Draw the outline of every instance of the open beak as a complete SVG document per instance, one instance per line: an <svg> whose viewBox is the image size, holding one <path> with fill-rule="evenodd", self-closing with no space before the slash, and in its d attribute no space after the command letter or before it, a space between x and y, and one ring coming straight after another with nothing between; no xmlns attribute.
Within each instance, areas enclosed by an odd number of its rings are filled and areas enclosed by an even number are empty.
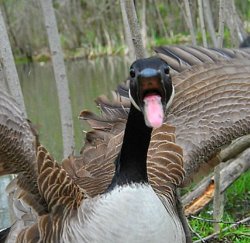
<svg viewBox="0 0 250 243"><path fill-rule="evenodd" d="M139 95L141 102L141 108L144 115L145 122L147 126L155 128L159 127L163 124L164 116L164 111L162 103L163 91L160 74L154 70L155 72L154 74L152 70L151 73L147 72L146 74L152 74L150 75L145 75L144 70L140 73L139 80L139 85L140 83L139 91Z"/></svg>
<svg viewBox="0 0 250 243"><path fill-rule="evenodd" d="M161 96L157 95L148 95L143 99L144 103L144 108L143 110L145 122L147 126L151 127L156 128L160 127L163 123L164 117L164 113L162 104L161 100Z"/></svg>

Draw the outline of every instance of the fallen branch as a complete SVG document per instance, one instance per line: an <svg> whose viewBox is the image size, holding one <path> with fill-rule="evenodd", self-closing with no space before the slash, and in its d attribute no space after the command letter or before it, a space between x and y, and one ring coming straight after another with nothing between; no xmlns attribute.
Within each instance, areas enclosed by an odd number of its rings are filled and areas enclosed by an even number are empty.
<svg viewBox="0 0 250 243"><path fill-rule="evenodd" d="M245 150L250 147L250 134L241 137L235 140L228 146L219 153L217 157L220 161L224 162L235 157Z"/></svg>
<svg viewBox="0 0 250 243"><path fill-rule="evenodd" d="M214 195L214 188L215 190L214 180L213 176L209 176L203 180L195 187L193 191L187 194L182 197L182 201L184 208L186 216L192 215L197 213L201 211L212 199ZM223 193L239 176L250 168L250 147L243 152L235 159L228 162L228 163L221 171L221 184L220 193Z"/></svg>
<svg viewBox="0 0 250 243"><path fill-rule="evenodd" d="M194 241L194 243L203 242L212 239L216 237L221 233L226 231L232 228L239 226L241 224L243 224L249 221L250 221L250 217L248 217L246 218L241 220L225 228L220 231L214 233L208 236L198 240Z"/></svg>

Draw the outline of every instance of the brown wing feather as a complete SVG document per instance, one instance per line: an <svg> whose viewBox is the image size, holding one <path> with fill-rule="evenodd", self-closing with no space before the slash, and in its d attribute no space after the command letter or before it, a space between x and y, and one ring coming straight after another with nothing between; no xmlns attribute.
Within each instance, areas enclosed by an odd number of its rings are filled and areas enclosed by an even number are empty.
<svg viewBox="0 0 250 243"><path fill-rule="evenodd" d="M214 63L220 60L241 59L250 59L250 48L236 49L232 49L208 48L200 47L184 46L164 46L155 48L156 53L158 54L160 58L167 62L175 72L181 72L185 70L194 65L198 65L204 63Z"/></svg>
<svg viewBox="0 0 250 243"><path fill-rule="evenodd" d="M183 153L181 147L175 143L175 128L166 124L165 124L159 128L154 130L152 134L151 140L148 152L147 165L148 175L149 181L152 186L158 195L163 196L167 198L172 201L173 205L175 205L175 191L176 187L181 185L183 181L185 173L183 167Z"/></svg>
<svg viewBox="0 0 250 243"><path fill-rule="evenodd" d="M87 194L92 197L102 193L106 190L111 181L114 174L115 167L114 162L120 150L125 126L125 120L116 116L117 121L114 120L114 117L108 120L104 117L99 117L98 120L93 121L87 120L89 123L94 124L99 123L101 119L103 119L101 122L102 126L97 125L97 129L86 134L87 138L83 149L82 150L82 155L78 157L71 157L63 161L63 166L78 185L85 189ZM82 113L82 118L89 119L84 116L84 113ZM90 118L93 119L93 116Z"/></svg>
<svg viewBox="0 0 250 243"><path fill-rule="evenodd" d="M83 112L81 114L82 118L87 120L90 124L95 124L101 122L102 126L95 126L95 131L91 132L96 134L86 141L82 156L78 157L71 157L63 162L63 166L75 181L75 183L79 185L86 190L86 193L92 197L104 192L111 182L115 170L114 161L119 153L123 137L123 133L126 121L117 116L111 117L107 120L107 116L96 116ZM165 196L169 195L172 200L174 199L174 194L175 188L181 184L184 177L182 154L182 150L175 142L175 128L164 124L162 127L153 131L148 157L148 165L149 181L157 193ZM106 122L106 128L104 125Z"/></svg>
<svg viewBox="0 0 250 243"><path fill-rule="evenodd" d="M17 191L19 195L19 199L32 206L32 207L38 214L42 214L46 212L46 206L40 196L37 184L37 169L35 161L36 147L37 143L36 138L36 134L34 134L34 129L29 125L31 125L24 117L22 113L18 108L18 106L14 99L4 92L0 91L0 167L0 175L11 174L13 173L18 174L17 180L15 182L15 187L19 187ZM14 193L15 189L10 189Z"/></svg>
<svg viewBox="0 0 250 243"><path fill-rule="evenodd" d="M119 91L113 92L112 100L104 96L101 96L97 98L96 102L100 108L101 113L100 117L88 111L81 112L80 119L87 121L93 130L87 133L84 146L81 151L81 156L68 158L64 160L62 165L65 169L78 185L85 189L87 194L92 197L102 193L106 190L111 181L114 174L115 168L114 162L120 150L122 142L125 125L130 105L129 99L127 97L127 85L126 82L117 88L126 96L120 95Z"/></svg>
<svg viewBox="0 0 250 243"><path fill-rule="evenodd" d="M17 108L18 106L12 97L5 93L1 91L0 92L0 138L1 142L0 147L0 175L2 175L21 172L25 170L20 165L26 166L26 162L28 164L33 162L35 157L35 150L34 137L28 122L24 119L21 111Z"/></svg>
<svg viewBox="0 0 250 243"><path fill-rule="evenodd" d="M202 163L207 161L224 145L229 143L234 139L244 134L249 133L248 115L248 111L247 107L249 94L249 76L248 78L249 68L248 61L242 59L240 63L227 61L223 61L219 63L204 64L191 67L187 70L181 73L173 76L173 81L176 87L176 95L171 109L167 117L166 123L176 127L176 143L182 147L184 151L184 167L187 172L186 181L190 180L196 171L200 168L206 168L210 164ZM100 161L105 161L106 165L109 169L109 175L105 179L102 190L97 190L98 193L103 191L105 187L109 184L114 172L113 162L119 151L118 147L122 144L123 130L125 125L124 114L121 121L117 115L107 119L108 116L99 118L105 125L102 130L98 135L99 130L91 133L96 135L91 137L91 141L93 145L98 141L104 144L105 149L94 151L98 158L101 156L105 157L105 153L112 154L112 158L107 156L110 160L100 159L102 160L94 162L99 168ZM78 165L85 172L88 161L82 161ZM118 123L121 125L114 132L110 133L111 127ZM108 151L106 146L112 140L115 146L109 146ZM91 191L94 192L96 188L92 187ZM110 162L113 166L107 166ZM112 107L111 102L108 107ZM91 175L91 170L87 170ZM79 177L77 181L82 181ZM122 102L119 106L123 107Z"/></svg>
<svg viewBox="0 0 250 243"><path fill-rule="evenodd" d="M130 105L127 98L126 85L122 89L122 95L118 92L114 93L114 103L103 97L99 98L97 102L101 108L102 113L100 117L86 111L81 114L82 118L87 120L94 129L87 136L86 143L82 151L82 157L71 157L63 162L63 167L58 165L43 147L39 147L36 164L34 159L35 149L31 129L11 98L0 92L0 124L2 142L0 149L0 174L19 173L18 179L19 189L15 192L21 200L28 201L41 216L38 216L38 223L25 229L19 236L20 242L32 242L37 240L40 235L48 242L58 239L63 218L61 216L78 207L86 195L94 196L103 192L109 184L114 174L114 161L120 149L128 110ZM173 77L173 81L176 85L176 97L167 118L166 123L171 125L164 125L153 132L148 155L148 168L149 180L158 195L173 199L176 187L182 184L184 178L183 161L184 156L184 167L187 172L186 179L190 179L196 170L212 157L223 145L228 144L231 140L250 132L249 113L250 93L250 72L249 61L243 59L239 62L226 62L207 64L200 64ZM182 48L178 55L188 51L189 59L193 55L193 59L188 65L197 64L202 58L201 52L192 49ZM222 54L218 51L211 50L211 56L207 55L206 60L215 54L225 55L229 58L247 54L238 52L226 51ZM187 62L188 58L183 58L181 62Z"/></svg>
<svg viewBox="0 0 250 243"><path fill-rule="evenodd" d="M205 64L194 67L181 73L174 78L174 82L177 83L176 88L177 92L172 107L168 113L166 123L176 126L176 142L184 149L184 167L187 173L187 179L190 179L195 172L202 166L202 162L207 161L224 145L228 144L234 139L250 132L250 112L249 108L250 102L250 70L249 61L240 60L242 62L226 62L214 64Z"/></svg>
<svg viewBox="0 0 250 243"><path fill-rule="evenodd" d="M77 209L82 202L85 196L83 190L77 185L74 182L67 174L65 170L60 166L54 160L51 156L43 146L39 146L37 154L38 174L38 181L39 189L41 196L47 204L48 209L48 213L37 217L37 223L32 224L30 227L25 227L18 235L17 242L29 243L27 242L37 242L42 239L44 243L45 242L59 242L61 235L61 231L63 227L64 219L72 212Z"/></svg>

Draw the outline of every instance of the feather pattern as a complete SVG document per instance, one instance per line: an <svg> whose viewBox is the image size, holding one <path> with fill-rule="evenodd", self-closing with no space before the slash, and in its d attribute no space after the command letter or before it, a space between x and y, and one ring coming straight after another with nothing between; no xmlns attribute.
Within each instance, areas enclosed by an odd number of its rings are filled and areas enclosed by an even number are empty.
<svg viewBox="0 0 250 243"><path fill-rule="evenodd" d="M135 227L140 226L134 234L130 234L131 239L136 239L136 242L151 242L157 240L164 242L167 236L171 234L171 242L185 242L185 238L182 225L177 214L174 200L176 187L181 183L184 177L182 154L182 150L179 146L175 144L175 128L164 124L164 126L154 130L152 143L153 143L152 149L149 151L150 159L152 165L149 171L149 177L154 178L158 177L159 169L169 173L168 177L164 178L164 183L153 179L154 183L152 186L158 195L158 198L152 189L149 185L139 184L136 190L129 185L118 189L125 197L132 197L135 203L133 208L131 203L124 204L123 215L132 210L136 211L130 216L141 215L135 221L135 225L128 223L124 215L124 221L118 220L119 224L115 223L107 225L112 234L102 232L98 235L95 230L88 230L89 227L94 228L98 226L99 218L93 216L99 214L106 220L113 215L114 210L119 210L116 203L113 202L113 194L117 194L117 201L131 202L120 197L115 190L98 197L93 190L93 183L96 189L100 186L101 189L99 195L103 193L102 185L96 185L96 180L88 181L86 178L104 178L105 174L101 174L99 170L101 166L92 161L97 159L86 149L84 152L89 163L85 168L85 184L81 186L58 164L46 150L43 146L39 146L37 150L37 154L35 162L37 170L37 182L40 200L46 205L46 212L39 214L35 211L24 214L33 216L28 224L28 218L21 215L18 222L12 227L8 236L7 242L20 242L24 243L33 242L70 242L75 239L86 241L93 239L99 242L103 241L114 242L118 242L128 234ZM155 222L154 227L144 235L145 228L149 223L151 219ZM19 197L17 202L22 203L24 212L29 212L29 205L23 203L23 197ZM23 189L19 186L14 193L31 193L28 188ZM105 128L101 138L105 138L105 133L109 133L113 127L108 123L109 131ZM111 232L116 232L117 227L121 229L121 224L124 225L124 231L121 230L119 235L115 235ZM142 203L146 203L147 207L141 207ZM142 232L138 239L137 232ZM158 158L159 164L153 162ZM154 233L156 228L160 235ZM112 194L112 200L107 198ZM110 205L109 199L114 203ZM22 209L20 204L18 210ZM108 208L113 210L106 210L108 204ZM106 171L106 175L111 176ZM35 202L27 201L31 204ZM115 132L118 129L113 128ZM65 161L64 164L70 164ZM111 163L105 163L110 166ZM110 172L109 168L105 169ZM89 146L92 145L91 140ZM98 149L99 152L103 150ZM141 217L143 213L144 218Z"/></svg>
<svg viewBox="0 0 250 243"><path fill-rule="evenodd" d="M170 65L173 72L181 72L190 67L194 65L199 65L205 63L215 63L219 61L224 61L232 59L250 59L250 48L236 49L229 49L223 48L225 49L215 48L209 48L189 46L164 46L155 48L155 52L157 53L159 57L165 61Z"/></svg>
<svg viewBox="0 0 250 243"><path fill-rule="evenodd" d="M28 122L24 119L21 111L17 108L18 106L14 100L7 94L1 91L0 92L0 97L1 109L0 118L1 122L0 127L0 137L1 141L0 156L0 175L15 173L25 171L28 169L27 167L23 168L18 165L22 162L24 167L26 163L29 163L34 160L35 154L34 145L34 137ZM7 163L7 161L11 161L11 163Z"/></svg>
<svg viewBox="0 0 250 243"><path fill-rule="evenodd" d="M1 137L6 143L0 147L0 174L19 173L18 177L9 187L15 206L16 211L21 212L16 223L12 228L8 238L10 242L38 242L71 242L74 234L81 234L77 227L85 225L93 211L93 203L97 200L105 202L105 198L99 195L105 192L112 179L115 169L114 161L120 151L127 117L130 106L128 95L127 82L118 87L111 101L103 96L97 99L101 112L100 117L86 110L81 113L80 118L86 120L91 126L93 130L87 133L86 140L81 156L75 157L71 156L63 161L62 166L58 165L44 148L39 146L35 160L36 147L31 129L28 123L17 108L14 100L0 91L0 121ZM248 107L250 100L249 96L250 82L249 54L248 50L216 50L200 48L182 47L158 49L160 57L168 61L176 72L172 79L176 89L176 95L164 125L154 130L152 134L148 155L148 177L150 184L167 210L174 226L173 232L182 232L176 236L180 237L176 242L184 242L181 223L178 217L175 193L177 187L190 180L199 168L206 167L207 163L222 146L228 144L231 140L248 133L250 128ZM17 151L21 156L10 155L12 151ZM90 206L87 212L86 205ZM69 227L74 223L75 227Z"/></svg>
<svg viewBox="0 0 250 243"><path fill-rule="evenodd" d="M182 147L184 151L184 167L187 173L185 179L186 183L191 181L197 170L208 170L206 169L215 165L209 161L219 150L222 146L230 143L233 139L249 133L249 127L248 118L250 114L246 106L249 102L249 69L248 60L250 51L247 49L240 50L218 49L208 49L200 47L169 47L165 48L157 49L163 59L168 61L174 54L175 60L180 59L179 63L193 58L200 61L190 61L189 64L179 70L184 72L173 75L173 83L175 84L176 94L172 106L166 119L166 123L176 127L176 143ZM119 147L121 143L123 134L123 123L130 106L127 102L123 104L117 91L116 106L112 107L106 99L101 99L100 105L103 117L99 120L104 120L107 127L107 117L113 120L113 124L119 123L120 133L119 129L115 131L116 137L113 133L111 139L107 139L104 143L112 141ZM128 81L122 85L122 96L128 97ZM119 115L115 112L119 102L124 112L120 121ZM107 107L114 113L105 116L105 112L102 108ZM111 145L107 153L112 154L113 150ZM91 123L91 119L83 115L84 119ZM166 50L170 49L172 54L166 54ZM112 158L108 161L114 161L115 156ZM188 57L182 56L188 52ZM94 137L92 142L98 140ZM238 59L242 59L239 64ZM96 134L96 130L92 132Z"/></svg>
<svg viewBox="0 0 250 243"><path fill-rule="evenodd" d="M203 64L187 70L176 76L175 83L177 92L172 106L167 117L167 123L176 126L176 142L184 149L184 167L187 173L186 180L190 180L195 173L203 163L208 161L218 152L222 146L229 144L232 140L244 135L249 134L250 130L249 116L250 116L248 106L250 103L250 73L249 60L240 62L230 61L214 64Z"/></svg>
<svg viewBox="0 0 250 243"><path fill-rule="evenodd" d="M165 123L170 125L176 127L176 143L182 147L184 152L184 168L187 173L185 179L185 184L191 181L198 170L205 171L215 165L210 160L216 153L220 151L221 147L230 143L233 139L249 133L249 109L247 109L249 101L249 90L250 86L249 79L249 60L242 59L239 63L236 55L235 60L227 60L202 64L191 67L179 74L175 74L172 79L175 85L176 93L175 98L168 113ZM123 133L123 128L122 124L125 123L124 117L129 109L129 104L123 104L118 96L116 103L119 102L124 111L121 121L114 108L112 117L110 112L108 117L102 109L102 118L97 118L102 121L106 126L103 126L102 132L106 139L98 137L99 129L91 132L97 136L92 138L91 143L95 143L98 139L102 140L104 144L115 144L115 148L121 144ZM110 162L114 161L115 155L119 151L110 146L107 154L114 154L113 159L109 157ZM119 122L119 129L114 130L110 133L110 119L114 127ZM82 113L82 119L86 119L90 124L94 122ZM101 107L106 107L106 100L102 99ZM79 162L84 168L86 162ZM112 109L109 103L108 104L109 109ZM123 85L123 95L125 89ZM79 177L77 181L82 181Z"/></svg>
<svg viewBox="0 0 250 243"><path fill-rule="evenodd" d="M17 180L12 184L19 187L23 190L18 189L15 194L25 202L31 204L33 208L39 215L46 211L46 206L40 196L37 183L37 167L34 162L35 158L37 142L35 133L29 122L23 118L23 115L14 99L4 92L0 91L0 102L1 106L0 119L0 138L1 142L0 147L0 175L11 174L18 174ZM13 194L16 190L12 190Z"/></svg>
<svg viewBox="0 0 250 243"><path fill-rule="evenodd" d="M40 194L43 198L47 205L48 209L48 213L41 216L37 218L37 222L29 227L24 228L18 235L17 242L21 242L25 243L32 242L37 242L42 239L42 242L60 242L64 220L69 216L72 211L76 210L83 201L84 197L84 190L74 183L72 179L70 178L62 167L58 165L44 147L40 146L37 153L38 175L38 182Z"/></svg>

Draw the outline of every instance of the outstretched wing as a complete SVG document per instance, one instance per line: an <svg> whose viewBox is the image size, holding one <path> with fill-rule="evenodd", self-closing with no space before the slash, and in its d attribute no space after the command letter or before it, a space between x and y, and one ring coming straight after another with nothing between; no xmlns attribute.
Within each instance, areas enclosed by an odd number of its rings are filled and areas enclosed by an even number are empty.
<svg viewBox="0 0 250 243"><path fill-rule="evenodd" d="M16 102L7 94L0 91L0 175L11 174L17 174L17 178L13 180L7 188L9 195L10 203L16 218L15 224L11 227L7 240L14 241L18 238L18 242L38 242L41 236L45 239L48 237L57 237L60 230L56 230L61 227L64 217L70 212L77 208L84 198L84 191L70 179L64 169L56 163L48 153L45 148L41 146L37 147L39 145L30 123L25 119L17 106ZM59 242L52 240L48 240L48 242ZM51 234L53 229L56 234Z"/></svg>
<svg viewBox="0 0 250 243"><path fill-rule="evenodd" d="M236 57L235 61L224 61L208 63L193 66L179 74L173 75L173 82L176 88L176 96L173 103L166 120L166 124L176 127L176 143L183 148L184 158L184 167L187 172L185 179L189 182L198 169L206 169L214 164L207 163L221 148L222 146L230 143L233 139L249 133L248 117L250 113L247 105L249 101L249 60L241 59L240 64ZM126 117L127 113L123 113L121 119L116 111L128 110L129 104L122 101L127 94L126 90L128 86L123 86L123 94L117 94L117 101L114 107L105 99L100 103L101 110L103 111L101 117L87 113L83 113L83 117L91 124L95 130L87 134L87 145L83 150L83 154L89 150L94 159L90 160L85 155L85 160L79 158L78 168L82 168L81 171L87 171L93 181L96 179L91 172L90 163L96 169L104 164L102 174L107 175L100 191L94 187L90 191L100 193L107 187L114 173L114 167L113 162L119 151L122 141ZM82 180L80 175L76 181L82 185ZM103 149L97 149L97 145L102 144ZM98 174L98 180L102 181L101 174ZM96 155L100 160L94 160ZM112 158L105 154L112 154ZM109 113L105 112L109 109ZM110 129L114 127L117 129Z"/></svg>
<svg viewBox="0 0 250 243"><path fill-rule="evenodd" d="M7 189L12 192L11 198L16 199L15 204L16 210L26 207L20 201L26 202L31 205L34 210L39 214L46 212L46 205L41 198L37 184L37 167L35 161L37 141L36 142L34 131L19 109L14 99L4 92L0 91L0 168L0 175L11 174L18 174L17 179Z"/></svg>
<svg viewBox="0 0 250 243"><path fill-rule="evenodd" d="M160 47L156 47L155 50L159 57L165 61L170 65L172 70L179 73L195 65L200 65L204 63L215 63L219 61L226 61L232 59L250 59L250 48L235 49L207 48L195 46L164 46Z"/></svg>
<svg viewBox="0 0 250 243"><path fill-rule="evenodd" d="M206 167L207 164L202 162L207 162L219 151L221 147L228 144L233 140L243 135L249 134L250 130L250 112L249 108L250 102L250 71L249 60L223 62L198 65L186 70L180 74L175 76L174 81L176 84L176 95L166 121L167 123L176 127L176 142L183 148L184 154L184 167L187 174L185 179L191 179L197 170L204 165Z"/></svg>

